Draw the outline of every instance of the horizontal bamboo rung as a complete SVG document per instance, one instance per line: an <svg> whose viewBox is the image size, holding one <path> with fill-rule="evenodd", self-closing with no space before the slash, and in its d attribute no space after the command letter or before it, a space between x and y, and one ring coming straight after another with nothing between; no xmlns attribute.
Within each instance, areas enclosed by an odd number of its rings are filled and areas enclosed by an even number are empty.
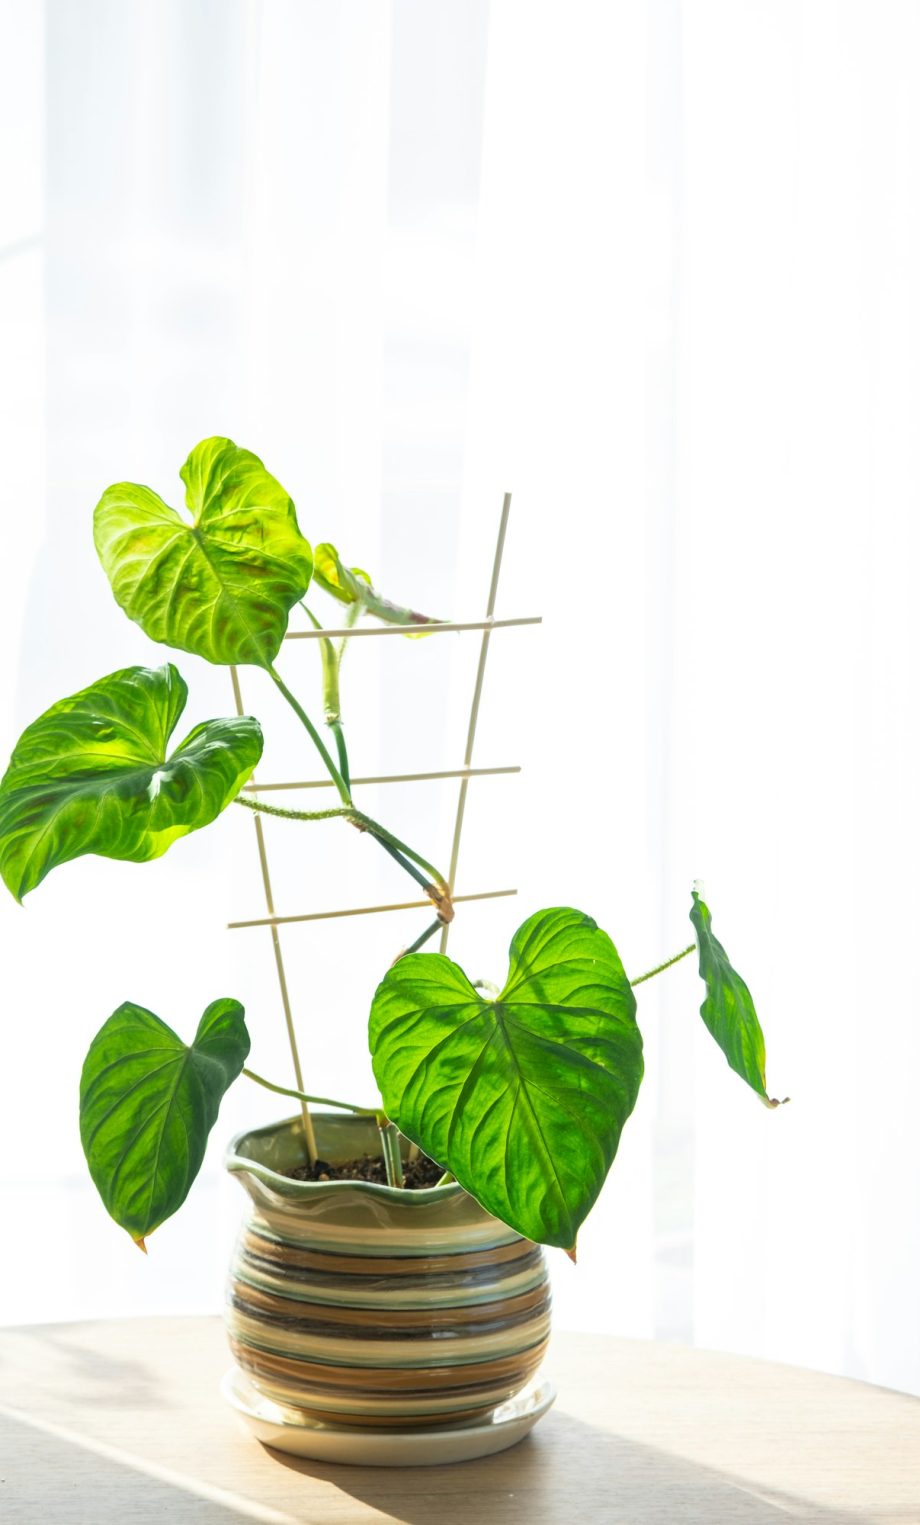
<svg viewBox="0 0 920 1525"><path fill-rule="evenodd" d="M227 923L228 929L240 929L305 922L421 908L430 909L432 904L431 899L426 899L412 901L285 916L273 916ZM513 896L517 894L516 888L452 896L452 903L466 902Z"/></svg>
<svg viewBox="0 0 920 1525"><path fill-rule="evenodd" d="M423 781L517 774L521 771L520 765L498 767L468 768L412 773L357 777L351 779L352 786L394 783L411 783ZM243 786L244 790L255 793L284 790L334 787L334 780L326 778L316 780L267 783L248 783Z"/></svg>

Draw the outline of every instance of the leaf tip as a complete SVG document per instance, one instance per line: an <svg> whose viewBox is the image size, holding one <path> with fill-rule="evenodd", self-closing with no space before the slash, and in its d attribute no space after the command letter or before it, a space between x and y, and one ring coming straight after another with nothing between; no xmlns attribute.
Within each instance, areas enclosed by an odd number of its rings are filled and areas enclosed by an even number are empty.
<svg viewBox="0 0 920 1525"><path fill-rule="evenodd" d="M137 1237L133 1237L133 1242L146 1256L148 1253L144 1236Z"/></svg>
<svg viewBox="0 0 920 1525"><path fill-rule="evenodd" d="M785 1105L792 1099L788 1097L781 1099L775 1099L764 1096L760 1098L768 1109L773 1110Z"/></svg>
<svg viewBox="0 0 920 1525"><path fill-rule="evenodd" d="M577 1243L575 1243L569 1248L563 1251L573 1264L577 1264Z"/></svg>

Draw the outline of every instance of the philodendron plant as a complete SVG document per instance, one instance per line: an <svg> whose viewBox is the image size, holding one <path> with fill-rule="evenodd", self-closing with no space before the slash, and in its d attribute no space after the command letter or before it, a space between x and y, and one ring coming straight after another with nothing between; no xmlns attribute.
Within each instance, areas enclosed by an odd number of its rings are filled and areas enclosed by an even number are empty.
<svg viewBox="0 0 920 1525"><path fill-rule="evenodd" d="M182 469L187 513L177 512L148 487L122 482L105 490L94 512L95 547L118 604L152 640L222 665L259 667L295 712L340 797L334 809L311 812L275 809L240 793L262 754L261 725L248 715L205 721L172 745L188 692L176 666L118 669L54 704L22 733L0 787L0 873L19 902L52 870L87 853L137 862L159 857L182 836L213 823L232 802L301 823L337 818L373 839L425 890L435 917L381 978L371 1004L368 1039L380 1100L376 1106L332 1105L377 1116L389 1183L402 1184L398 1130L499 1219L534 1241L574 1251L578 1230L600 1192L639 1090L644 1063L633 988L696 949L705 992L700 1015L731 1066L768 1107L763 1036L749 991L712 932L709 909L694 890L690 914L697 941L649 973L630 982L613 942L587 913L565 907L536 911L514 934L503 986L474 982L447 956L419 950L453 915L450 884L426 858L356 806L339 703L340 664L347 637L317 637L329 745L274 666L295 605L319 631L320 617L303 601L315 586L345 607L345 629L368 616L418 633L435 621L383 599L365 572L346 566L330 543L311 547L300 531L291 498L255 455L222 437L197 444ZM106 1020L89 1047L80 1084L80 1131L90 1173L110 1214L139 1245L184 1202L199 1168L223 1095L241 1074L306 1103L321 1100L264 1080L245 1068L250 1042L241 1003L224 997L208 1006L190 1045L145 1007L127 1000ZM304 1112L304 1155L314 1149L308 1110Z"/></svg>

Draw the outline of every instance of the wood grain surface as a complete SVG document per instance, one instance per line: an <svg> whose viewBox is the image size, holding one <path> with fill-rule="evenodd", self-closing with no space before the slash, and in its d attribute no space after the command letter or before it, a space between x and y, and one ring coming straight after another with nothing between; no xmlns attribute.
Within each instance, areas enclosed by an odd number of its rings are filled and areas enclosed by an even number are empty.
<svg viewBox="0 0 920 1525"><path fill-rule="evenodd" d="M791 1521L825 1525L920 1525L920 1399L807 1371L675 1346L584 1335L557 1335L545 1368L559 1386L558 1404L523 1444L496 1457L452 1466L403 1470L341 1467L303 1462L268 1451L242 1430L215 1390L229 1359L218 1318L132 1320L34 1327L0 1332L0 1518L4 1525L128 1525L226 1525L247 1521L326 1525L623 1525L784 1525Z"/></svg>

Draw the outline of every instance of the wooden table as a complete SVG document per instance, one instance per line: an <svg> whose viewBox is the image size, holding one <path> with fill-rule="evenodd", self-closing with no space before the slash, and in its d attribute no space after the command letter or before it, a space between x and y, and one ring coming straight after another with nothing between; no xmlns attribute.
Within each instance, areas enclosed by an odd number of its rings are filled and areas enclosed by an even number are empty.
<svg viewBox="0 0 920 1525"><path fill-rule="evenodd" d="M218 1398L215 1388L228 1360L218 1319L174 1318L32 1327L0 1332L0 1519L7 1525L129 1525L222 1525L250 1521L318 1525L518 1525L769 1525L810 1522L814 1525L920 1525L920 1399L802 1370L675 1346L582 1335L558 1335L547 1368L560 1389L556 1407L521 1445L499 1456L452 1466L403 1470L339 1467L297 1461L262 1449Z"/></svg>

